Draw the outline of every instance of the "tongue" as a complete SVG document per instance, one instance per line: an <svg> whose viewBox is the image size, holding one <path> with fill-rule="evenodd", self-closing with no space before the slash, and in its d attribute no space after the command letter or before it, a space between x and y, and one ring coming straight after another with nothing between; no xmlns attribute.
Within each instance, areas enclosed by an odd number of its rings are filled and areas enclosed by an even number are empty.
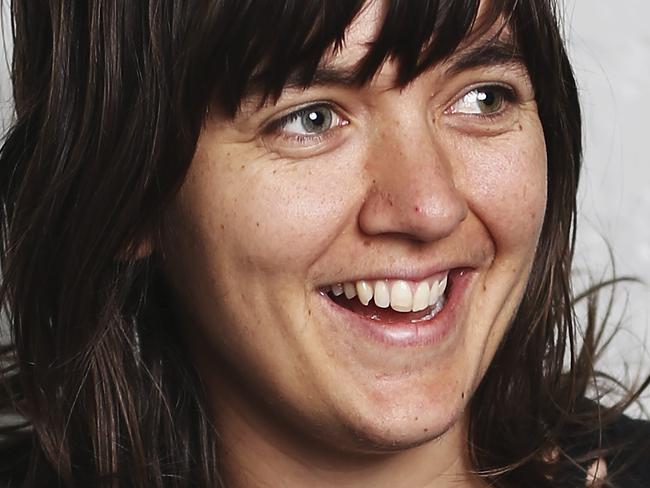
<svg viewBox="0 0 650 488"><path fill-rule="evenodd" d="M372 301L365 307L357 298L348 299L343 295L336 297L329 295L332 300L339 305L353 312L370 319L385 324L399 323L401 324L420 321L431 312L431 307L418 312L398 312L390 308L381 308L375 305Z"/></svg>

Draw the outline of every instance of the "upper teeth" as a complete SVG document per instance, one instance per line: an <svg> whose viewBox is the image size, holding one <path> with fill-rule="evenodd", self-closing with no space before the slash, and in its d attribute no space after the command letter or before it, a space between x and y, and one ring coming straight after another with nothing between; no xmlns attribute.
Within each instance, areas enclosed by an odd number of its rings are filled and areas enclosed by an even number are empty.
<svg viewBox="0 0 650 488"><path fill-rule="evenodd" d="M356 296L363 305L368 305L373 298L376 306L384 308L390 307L397 312L418 312L437 304L443 296L447 285L447 274L418 282L413 282L402 280L381 280L373 281L361 280L354 282L338 283L331 286L331 291L336 297L344 294L349 300Z"/></svg>

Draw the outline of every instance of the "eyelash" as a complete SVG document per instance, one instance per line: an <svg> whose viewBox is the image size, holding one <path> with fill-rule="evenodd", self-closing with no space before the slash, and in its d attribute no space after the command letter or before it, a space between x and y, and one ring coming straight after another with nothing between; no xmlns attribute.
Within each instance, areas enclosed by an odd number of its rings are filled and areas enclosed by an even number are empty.
<svg viewBox="0 0 650 488"><path fill-rule="evenodd" d="M277 134L284 139L297 144L317 144L331 136L335 129L347 125L348 121L340 114L341 110L333 104L329 102L315 102L307 105L282 116L278 119L271 121L263 130L263 135ZM328 109L337 117L341 119L344 123L335 125L331 128L321 133L310 135L283 132L283 129L290 123L309 113L322 108Z"/></svg>
<svg viewBox="0 0 650 488"><path fill-rule="evenodd" d="M347 120L340 114L340 109L330 102L315 102L302 107L270 122L262 131L263 135L276 134L280 137L290 142L301 145L310 144L317 144L332 136L336 129L348 124ZM493 83L474 86L469 88L446 109L445 113L466 117L470 117L475 120L483 120L488 121L497 119L505 114L509 105L517 101L518 96L515 90L510 86L498 83ZM329 110L345 122L337 124L323 132L311 135L300 134L283 132L283 128L289 124L309 113L322 108ZM501 106L494 113L472 113L454 112L450 109L474 91L490 92L489 91L497 92L502 98Z"/></svg>
<svg viewBox="0 0 650 488"><path fill-rule="evenodd" d="M450 114L477 119L482 119L488 121L496 119L503 116L507 111L508 106L518 101L518 95L515 89L508 85L497 83L491 84L484 84L475 86L468 89L459 97L455 100L445 112ZM484 113L478 114L474 113L454 112L452 109L455 105L461 102L465 97L469 96L473 92L497 92L502 98L501 104L495 112L491 113Z"/></svg>

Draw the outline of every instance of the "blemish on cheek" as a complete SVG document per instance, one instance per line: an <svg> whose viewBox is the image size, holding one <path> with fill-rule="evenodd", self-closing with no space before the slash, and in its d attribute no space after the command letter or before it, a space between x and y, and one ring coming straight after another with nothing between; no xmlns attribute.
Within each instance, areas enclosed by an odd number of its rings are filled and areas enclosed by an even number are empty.
<svg viewBox="0 0 650 488"><path fill-rule="evenodd" d="M368 239L364 239L363 244L366 247L370 247L371 243L370 242Z"/></svg>
<svg viewBox="0 0 650 488"><path fill-rule="evenodd" d="M463 391L461 394L461 399L464 399L465 398L465 394Z"/></svg>
<svg viewBox="0 0 650 488"><path fill-rule="evenodd" d="M523 127L521 123L518 125L518 129L520 132L523 131Z"/></svg>
<svg viewBox="0 0 650 488"><path fill-rule="evenodd" d="M260 227L260 225L259 221L257 222L256 223L256 227Z"/></svg>
<svg viewBox="0 0 650 488"><path fill-rule="evenodd" d="M242 164L240 168L242 170L244 170L246 167L246 165Z"/></svg>
<svg viewBox="0 0 650 488"><path fill-rule="evenodd" d="M425 433L429 432L428 431L428 428L424 428L423 431Z"/></svg>
<svg viewBox="0 0 650 488"><path fill-rule="evenodd" d="M414 209L416 213L420 213L421 212L421 208L419 206L415 206Z"/></svg>
<svg viewBox="0 0 650 488"><path fill-rule="evenodd" d="M225 228L224 224L220 224L220 228L221 230L225 230Z"/></svg>

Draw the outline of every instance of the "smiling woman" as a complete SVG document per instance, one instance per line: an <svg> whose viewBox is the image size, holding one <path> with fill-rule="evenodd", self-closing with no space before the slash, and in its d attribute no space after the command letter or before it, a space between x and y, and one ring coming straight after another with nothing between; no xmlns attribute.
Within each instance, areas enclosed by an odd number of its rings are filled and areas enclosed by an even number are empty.
<svg viewBox="0 0 650 488"><path fill-rule="evenodd" d="M570 279L581 134L576 89L549 0L491 1L169 1L17 2L12 5L15 36L13 79L17 117L1 151L3 305L12 331L12 344L5 347L6 407L24 417L26 423L6 428L0 470L8 486L207 487L304 486L469 487L647 486L648 426L619 414L629 401L608 409L587 398L587 384L597 384L593 361L598 333L590 322L582 351L578 354Z"/></svg>

